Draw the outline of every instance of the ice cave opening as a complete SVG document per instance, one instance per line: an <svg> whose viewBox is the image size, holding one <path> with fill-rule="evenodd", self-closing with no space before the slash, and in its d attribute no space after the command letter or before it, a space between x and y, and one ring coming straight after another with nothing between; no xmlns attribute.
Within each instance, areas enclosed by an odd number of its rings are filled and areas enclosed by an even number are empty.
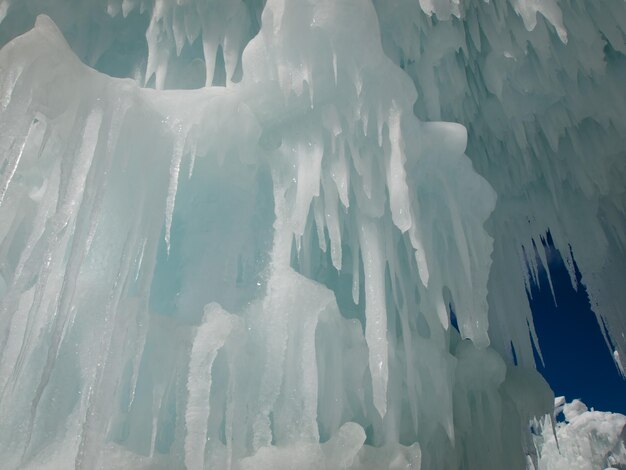
<svg viewBox="0 0 626 470"><path fill-rule="evenodd" d="M626 415L626 384L607 347L603 333L591 308L585 286L581 280L581 274L574 261L575 274L578 286L572 286L567 270L559 251L555 249L549 233L542 244L547 256L551 282L548 281L547 272L540 269L539 276L540 284L531 284L530 301L534 324L537 334L541 355L535 354L537 369L545 378L556 395L564 395L571 398L577 397L587 405L598 410L609 410Z"/></svg>
<svg viewBox="0 0 626 470"><path fill-rule="evenodd" d="M573 469L626 468L626 416L556 397L536 366L543 359L528 295L543 282L554 290L545 238L562 256L562 273L573 287L583 285L615 368L624 376L626 343L626 4L623 0L71 0L0 0L0 460L6 469L374 469Z"/></svg>

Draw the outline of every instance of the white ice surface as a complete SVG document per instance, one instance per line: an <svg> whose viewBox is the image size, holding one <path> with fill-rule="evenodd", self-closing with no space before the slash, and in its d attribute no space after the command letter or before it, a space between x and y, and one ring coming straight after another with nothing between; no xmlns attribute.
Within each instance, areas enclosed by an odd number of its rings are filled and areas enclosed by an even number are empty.
<svg viewBox="0 0 626 470"><path fill-rule="evenodd" d="M551 412L551 391L534 367L532 343L537 342L525 292L548 260L540 241L549 229L574 278L573 253L616 362L623 370L626 261L625 57L626 2L609 0L595 2L416 0L235 0L1 0L0 9L0 209L0 456L6 468L371 469L521 468L559 460L546 433L541 445L533 443L528 422ZM593 450L571 454L595 468L596 451L613 439L620 415L607 416L607 430L569 404L569 424L556 429ZM609 437L583 441L592 430Z"/></svg>

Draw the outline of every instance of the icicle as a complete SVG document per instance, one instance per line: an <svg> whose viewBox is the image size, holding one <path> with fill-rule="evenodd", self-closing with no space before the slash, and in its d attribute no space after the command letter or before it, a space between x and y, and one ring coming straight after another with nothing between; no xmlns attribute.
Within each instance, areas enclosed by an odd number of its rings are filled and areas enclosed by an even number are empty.
<svg viewBox="0 0 626 470"><path fill-rule="evenodd" d="M441 324L444 330L448 330L449 326L449 321L448 312L442 297L437 300L436 307L437 313Z"/></svg>
<svg viewBox="0 0 626 470"><path fill-rule="evenodd" d="M349 202L348 190L349 186L349 175L348 166L345 154L345 143L342 138L338 147L338 157L331 162L331 176L336 185L337 191L344 208L349 208Z"/></svg>
<svg viewBox="0 0 626 470"><path fill-rule="evenodd" d="M304 228L312 199L320 195L321 165L323 154L323 147L318 140L313 138L307 142L297 144L295 157L298 161L297 170L297 189L292 217L294 232L297 236L301 236L304 232Z"/></svg>
<svg viewBox="0 0 626 470"><path fill-rule="evenodd" d="M132 12L136 7L136 0L122 0L122 13L124 18L126 18L130 12Z"/></svg>
<svg viewBox="0 0 626 470"><path fill-rule="evenodd" d="M313 201L313 211L317 234L319 246L322 252L326 253L326 238L324 229L325 227L324 218L324 214L323 214L325 202L323 203L320 197L316 197Z"/></svg>
<svg viewBox="0 0 626 470"><path fill-rule="evenodd" d="M450 213L450 218L457 250L461 259L461 263L465 273L466 281L469 285L471 290L472 281L471 266L468 242L465 236L465 232L458 206L449 189L445 183L444 184L447 195L447 206Z"/></svg>
<svg viewBox="0 0 626 470"><path fill-rule="evenodd" d="M11 5L10 0L3 0L0 4L0 24L2 23L6 16Z"/></svg>
<svg viewBox="0 0 626 470"><path fill-rule="evenodd" d="M185 35L184 14L181 8L174 8L172 15L172 31L173 33L176 51L176 55L180 56L185 43Z"/></svg>
<svg viewBox="0 0 626 470"><path fill-rule="evenodd" d="M200 34L202 29L200 18L196 12L192 10L187 10L184 16L184 22L186 38L188 43L192 44Z"/></svg>
<svg viewBox="0 0 626 470"><path fill-rule="evenodd" d="M206 74L206 79L205 86L210 87L213 82L218 49L217 38L215 34L207 25L203 25L202 32L202 42Z"/></svg>
<svg viewBox="0 0 626 470"><path fill-rule="evenodd" d="M427 260L426 259L426 252L422 240L421 227L415 214L412 214L412 218L413 222L409 231L409 237L411 244L415 251L414 254L420 279L422 283L425 287L428 287L430 277ZM413 210L419 214L419 206L417 200L413 200Z"/></svg>
<svg viewBox="0 0 626 470"><path fill-rule="evenodd" d="M183 155L186 138L186 134L183 130L181 123L176 123L174 127L176 133L174 141L170 166L168 192L166 204L165 223L165 239L168 256L170 251L170 235L176 196L181 162Z"/></svg>
<svg viewBox="0 0 626 470"><path fill-rule="evenodd" d="M365 278L365 313L366 317L365 334L366 340L369 350L369 365L372 378L373 396L374 405L381 417L385 416L387 409L388 353L387 328L387 314L385 304L384 271L384 262L382 258L382 246L376 222L365 218L359 218L359 238L362 249Z"/></svg>
<svg viewBox="0 0 626 470"><path fill-rule="evenodd" d="M224 311L218 304L212 303L205 307L203 323L198 329L192 347L187 383L188 403L185 412L185 423L187 432L185 438L185 465L188 470L201 470L205 468L204 459L207 429L207 423L210 413L210 398L212 379L212 366L217 354L238 324L238 319Z"/></svg>
<svg viewBox="0 0 626 470"><path fill-rule="evenodd" d="M400 111L395 103L393 103L388 120L389 138L391 147L386 169L387 184L387 188L389 192L390 204L393 222L402 232L409 230L412 225L409 194L409 190L406 180L406 173L404 169L405 158L404 153L404 143L402 138L401 121L401 116Z"/></svg>
<svg viewBox="0 0 626 470"><path fill-rule="evenodd" d="M331 247L331 259L334 267L340 272L342 265L342 252L340 224L338 210L338 197L334 181L331 183L325 173L322 176L322 183L324 190L324 213L325 221L329 236Z"/></svg>
<svg viewBox="0 0 626 470"><path fill-rule="evenodd" d="M358 234L352 234L351 238L352 270L352 288L351 290L353 303L358 306L360 297L360 267L361 253L359 247L358 238Z"/></svg>

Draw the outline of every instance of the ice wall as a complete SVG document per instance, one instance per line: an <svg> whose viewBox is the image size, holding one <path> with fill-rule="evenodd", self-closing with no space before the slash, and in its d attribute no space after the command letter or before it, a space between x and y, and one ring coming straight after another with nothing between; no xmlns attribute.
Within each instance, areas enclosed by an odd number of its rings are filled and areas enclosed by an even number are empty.
<svg viewBox="0 0 626 470"><path fill-rule="evenodd" d="M478 172L488 180L498 194L497 205L486 227L494 239L493 263L489 282L490 328L492 344L502 355L511 357L513 344L518 361L531 366L534 362L528 324L532 328L532 317L526 299L530 277L536 278L538 266L549 264L541 242L549 230L568 267L575 285L574 256L593 307L621 371L625 354L624 278L626 271L624 209L626 202L624 179L626 175L625 62L626 9L623 1L498 1L484 2L420 1L423 11L411 7L413 1L375 1L387 54L411 76L422 99L416 103L415 112L421 119L446 119L466 125L469 137L467 153Z"/></svg>
<svg viewBox="0 0 626 470"><path fill-rule="evenodd" d="M447 2L287 1L3 0L0 31L0 137L0 454L8 468L373 468L522 468L539 459L528 422L552 411L551 391L532 367L531 324L524 287L544 256L538 239L550 228L559 246L570 244L619 358L624 357L623 314L611 302L623 277L624 192L623 45L625 3L607 2L608 8L550 2Z"/></svg>

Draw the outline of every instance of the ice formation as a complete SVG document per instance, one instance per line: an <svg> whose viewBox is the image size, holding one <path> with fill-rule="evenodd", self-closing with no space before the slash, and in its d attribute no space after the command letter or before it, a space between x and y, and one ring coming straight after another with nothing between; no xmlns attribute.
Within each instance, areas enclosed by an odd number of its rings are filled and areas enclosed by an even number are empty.
<svg viewBox="0 0 626 470"><path fill-rule="evenodd" d="M574 400L570 403L565 403L564 397L558 397L555 401L555 414L563 413L566 421L557 423L555 432L552 432L551 421L547 418L543 424L543 432L535 437L542 456L538 463L540 468L555 470L572 470L617 469L626 467L626 416L616 413L589 411L585 404L578 400Z"/></svg>
<svg viewBox="0 0 626 470"><path fill-rule="evenodd" d="M540 239L549 229L558 248L567 255L574 282L574 255L617 364L623 370L626 347L624 316L626 268L626 120L625 1L451 0L1 0L0 5L0 313L0 457L5 468L369 469L521 468L546 465L553 443L533 440L529 422L552 412L552 392L533 366L536 340L525 292L541 263L548 263Z"/></svg>

